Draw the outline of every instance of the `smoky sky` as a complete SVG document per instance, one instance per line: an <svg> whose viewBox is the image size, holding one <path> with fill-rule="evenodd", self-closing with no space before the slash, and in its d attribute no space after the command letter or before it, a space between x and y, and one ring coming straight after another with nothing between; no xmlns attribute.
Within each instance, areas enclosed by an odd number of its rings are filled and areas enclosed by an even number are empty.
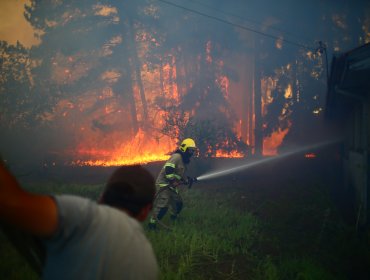
<svg viewBox="0 0 370 280"><path fill-rule="evenodd" d="M355 29L359 26L350 26L350 24L356 24L361 17L369 13L370 3L365 0L351 1L347 0L313 1L303 1L285 0L281 1L261 0L248 0L214 1L190 0L185 6L182 1L164 1L178 4L178 8L165 3L161 4L168 12L176 14L192 12L179 7L185 7L201 13L198 17L211 16L205 20L211 27L217 25L215 18L221 19L239 26L247 27L251 31L240 29L246 32L260 31L265 34L267 39L270 35L277 36L281 36L295 42L310 46L314 46L316 40L326 40L322 37L322 32L329 23L334 20L335 15L345 13L347 24L341 28ZM350 47L356 47L358 42L354 42Z"/></svg>

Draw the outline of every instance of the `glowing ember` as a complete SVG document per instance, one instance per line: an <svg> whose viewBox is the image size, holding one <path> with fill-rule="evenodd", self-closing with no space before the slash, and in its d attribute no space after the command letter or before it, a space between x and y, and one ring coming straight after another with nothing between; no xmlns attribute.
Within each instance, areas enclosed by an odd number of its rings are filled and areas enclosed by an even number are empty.
<svg viewBox="0 0 370 280"><path fill-rule="evenodd" d="M317 157L315 153L306 153L305 156L305 158L309 158L308 159L312 158L316 158Z"/></svg>

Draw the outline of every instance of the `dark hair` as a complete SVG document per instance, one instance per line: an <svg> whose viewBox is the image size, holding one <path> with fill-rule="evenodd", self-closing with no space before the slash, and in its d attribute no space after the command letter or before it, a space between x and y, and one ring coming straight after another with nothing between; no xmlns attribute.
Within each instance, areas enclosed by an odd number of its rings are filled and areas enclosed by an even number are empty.
<svg viewBox="0 0 370 280"><path fill-rule="evenodd" d="M142 208L153 202L155 191L155 183L154 178L151 173L139 165L132 165L130 166L124 166L120 167L112 173L101 196L101 203L114 207L127 209L134 217L138 214Z"/></svg>

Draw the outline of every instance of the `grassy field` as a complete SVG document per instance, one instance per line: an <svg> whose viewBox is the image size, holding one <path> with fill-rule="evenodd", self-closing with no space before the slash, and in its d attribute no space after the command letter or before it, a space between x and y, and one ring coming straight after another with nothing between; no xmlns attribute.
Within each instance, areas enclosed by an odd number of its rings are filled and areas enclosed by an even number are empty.
<svg viewBox="0 0 370 280"><path fill-rule="evenodd" d="M328 196L325 186L316 183L309 186L292 182L285 183L285 189L273 190L259 181L259 189L250 185L246 188L244 181L235 179L228 184L224 182L200 184L189 190L183 190L184 208L178 220L174 222L165 217L163 221L171 230L161 228L156 231L146 231L157 256L161 272L161 279L287 279L368 279L369 251L368 236L360 238L354 233L354 228L343 221ZM0 267L1 279L39 279L36 275L9 243L4 235L0 234ZM27 188L32 191L46 193L70 193L97 199L103 185L61 184L44 183L36 185L29 184Z"/></svg>
<svg viewBox="0 0 370 280"><path fill-rule="evenodd" d="M165 229L148 233L158 257L162 273L162 279L313 279L346 279L341 272L330 271L330 267L322 263L313 255L308 252L302 252L303 248L299 248L299 243L289 245L295 247L290 254L279 235L282 234L282 228L278 229L277 224L282 221L268 222L259 219L254 215L241 207L241 201L246 202L247 198L242 196L237 192L213 192L209 190L194 190L183 195L187 204L180 220L173 223L167 219L164 220L165 224L171 226L171 232ZM319 243L320 234L310 242L313 248Z"/></svg>

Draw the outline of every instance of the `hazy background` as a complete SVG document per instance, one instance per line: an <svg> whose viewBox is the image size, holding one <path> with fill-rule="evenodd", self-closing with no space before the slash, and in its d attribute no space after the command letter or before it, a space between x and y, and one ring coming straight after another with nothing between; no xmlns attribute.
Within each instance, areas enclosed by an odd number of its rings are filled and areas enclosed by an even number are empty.
<svg viewBox="0 0 370 280"><path fill-rule="evenodd" d="M259 154L274 155L284 148L311 144L331 135L324 121L327 73L332 56L359 46L370 41L370 6L368 1L270 1L206 0L182 1L101 1L99 5L94 1L16 1L2 0L0 4L1 73L0 86L0 152L9 162L47 164L73 164L114 165L134 161L162 160L184 136L196 139L202 157L247 157Z"/></svg>

